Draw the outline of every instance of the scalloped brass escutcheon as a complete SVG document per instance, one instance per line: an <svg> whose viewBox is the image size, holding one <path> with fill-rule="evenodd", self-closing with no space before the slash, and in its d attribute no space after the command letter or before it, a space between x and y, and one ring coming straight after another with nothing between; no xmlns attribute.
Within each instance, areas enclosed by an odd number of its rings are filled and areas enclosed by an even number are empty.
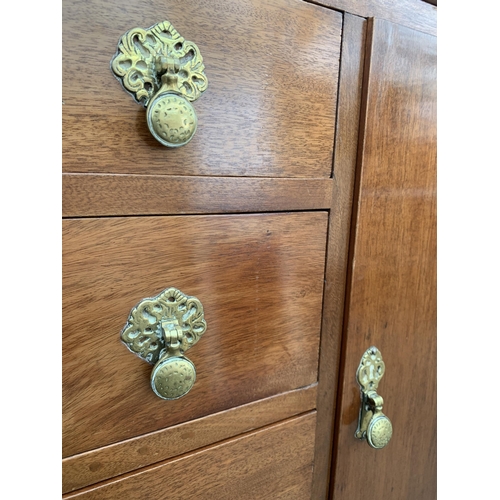
<svg viewBox="0 0 500 500"><path fill-rule="evenodd" d="M201 338L207 327L204 317L203 306L197 298L186 295L175 288L168 288L153 298L145 298L131 310L128 320L121 333L121 339L129 350L154 366L151 375L151 387L155 394L164 400L175 400L187 394L194 385L196 378L195 365L183 354Z"/></svg>
<svg viewBox="0 0 500 500"><path fill-rule="evenodd" d="M360 439L365 439L372 448L379 449L385 447L389 442L392 436L393 431L392 424L388 417L382 412L383 404L383 398L377 394L378 385L385 372L385 365L380 352L376 347L371 346L364 354L358 367L356 375L356 379L360 387L361 397L361 404L358 421L358 426L354 437Z"/></svg>
<svg viewBox="0 0 500 500"><path fill-rule="evenodd" d="M169 147L179 147L188 143L195 134L197 127L197 117L192 102L199 98L207 88L208 84L202 57L197 45L184 39L167 20L146 29L134 28L126 32L119 41L117 51L111 61L111 70L135 101L147 108L147 123L152 136L162 144Z"/></svg>

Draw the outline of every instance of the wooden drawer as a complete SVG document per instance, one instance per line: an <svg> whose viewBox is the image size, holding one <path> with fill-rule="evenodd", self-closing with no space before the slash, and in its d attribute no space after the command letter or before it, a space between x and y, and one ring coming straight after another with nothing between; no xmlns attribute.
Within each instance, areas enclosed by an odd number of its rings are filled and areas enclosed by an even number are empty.
<svg viewBox="0 0 500 500"><path fill-rule="evenodd" d="M298 0L279 0L271 3L260 0L245 0L202 2L195 0L153 0L147 3L133 1L65 0L63 8L63 166L65 172L76 172L263 177L330 177L332 169L342 18L340 13ZM198 45L203 56L209 83L208 90L194 103L198 117L198 131L190 143L178 149L167 149L152 137L147 127L145 111L125 92L110 71L110 60L115 53L119 38L133 27L147 28L163 20L169 20L182 36Z"/></svg>
<svg viewBox="0 0 500 500"><path fill-rule="evenodd" d="M63 457L69 457L236 407L314 385L317 381L326 239L327 211L291 213L220 216L186 216L70 219L63 221ZM153 296L172 285L200 299L204 307L208 330L188 355L197 368L197 381L189 393L177 401L162 401L150 389L151 366L129 352L120 341L120 332L132 307L143 298ZM315 399L310 395L289 406L290 410L278 412L276 419L315 407ZM156 455L148 452L149 464L166 456ZM68 488L83 486L79 480L68 480ZM222 437L214 430L212 442ZM275 408L271 402L269 408L272 415ZM258 420L263 425L273 421Z"/></svg>
<svg viewBox="0 0 500 500"><path fill-rule="evenodd" d="M316 411L311 413L262 429L188 455L103 484L66 497L84 500L115 500L122 497L131 500L156 499L181 500L190 499L205 500L264 499L302 500L311 497L311 489L314 458L314 437L316 418Z"/></svg>

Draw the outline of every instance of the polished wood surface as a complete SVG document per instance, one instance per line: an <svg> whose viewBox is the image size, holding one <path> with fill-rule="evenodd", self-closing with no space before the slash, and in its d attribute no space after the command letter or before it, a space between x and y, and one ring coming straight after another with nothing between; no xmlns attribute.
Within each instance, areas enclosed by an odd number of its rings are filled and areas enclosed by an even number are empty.
<svg viewBox="0 0 500 500"><path fill-rule="evenodd" d="M329 223L327 258L325 272L325 284L319 369L320 389L318 393L317 410L318 414L317 421L314 478L312 499L318 500L326 498L328 494L329 478L333 432L333 419L338 381L338 371L343 320L344 299L349 243L349 232L357 152L359 122L362 84L366 21L359 17L346 15L344 20L340 82L339 89L339 110L335 145L334 182Z"/></svg>
<svg viewBox="0 0 500 500"><path fill-rule="evenodd" d="M330 208L334 181L330 179L289 179L197 177L179 176L157 176L102 174L63 174L63 217L125 215L153 215L255 212L326 209Z"/></svg>
<svg viewBox="0 0 500 500"><path fill-rule="evenodd" d="M190 216L68 219L63 222L63 456L69 456L297 388L317 382L319 340L320 334L327 218L327 212L302 212L264 215ZM129 352L120 342L120 333L132 308L143 298L153 296L169 286L175 286L185 293L195 296L203 303L208 330L188 355L197 368L197 381L190 393L179 400L166 402L158 398L150 388L151 365Z"/></svg>
<svg viewBox="0 0 500 500"><path fill-rule="evenodd" d="M276 422L315 408L317 393L317 383L306 388L298 389L207 416L128 440L68 458L63 460L63 493L69 492L194 450Z"/></svg>
<svg viewBox="0 0 500 500"><path fill-rule="evenodd" d="M368 18L375 17L388 20L395 23L429 34L436 35L437 29L437 11L436 7L421 0L309 0L316 4L330 7L337 10Z"/></svg>
<svg viewBox="0 0 500 500"><path fill-rule="evenodd" d="M433 334L435 186L429 165L435 166L435 93L430 36L378 21L369 36L364 100L361 104L366 19L374 14L434 35L436 28L435 8L418 0L289 0L263 1L153 0L147 3L65 0L63 8L63 217L64 238L63 341L63 467L66 498L171 498L179 490L182 498L325 499L328 489L335 499L384 498L433 499L435 483L435 340ZM120 36L132 26L146 27L167 18L183 36L200 46L209 80L209 90L195 103L200 125L193 142L176 150L164 148L152 138L146 126L145 113L122 89L108 67ZM141 299L172 285L200 299L204 306L209 330L188 354L197 367L197 381L191 393L176 402L160 401L149 387L150 366L127 351L118 337L132 307ZM373 343L381 349L388 369L379 389L396 432L387 449L376 451L353 438L360 396L353 376L363 351ZM353 192L355 202L350 260L348 251ZM360 109L362 113L358 172L356 164ZM281 423L276 422L314 409L318 411ZM338 439L332 444L334 419L338 424ZM335 485L328 482L332 463ZM350 286L344 305L346 280Z"/></svg>
<svg viewBox="0 0 500 500"><path fill-rule="evenodd" d="M344 345L344 361L341 389L341 406L338 415L338 436L332 493L335 500L357 500L362 498L419 500L436 498L436 37L376 19L369 30L364 109L360 156L361 160L356 210L356 220ZM355 380L356 369L365 350L373 345L379 348L385 361L386 371L377 391L384 399L383 411L391 419L394 430L392 439L384 449L376 450L354 438L359 410L359 389Z"/></svg>
<svg viewBox="0 0 500 500"><path fill-rule="evenodd" d="M221 0L152 0L146 3L133 1L65 0L63 8L63 167L65 172L75 172L270 177L327 177L331 176L342 18L338 12L298 0L278 0L272 3L262 0L235 0L229 3ZM208 90L194 104L198 117L198 130L191 143L176 149L165 148L152 137L147 127L145 111L122 88L111 72L109 65L120 37L132 27L146 28L167 18L186 39L195 42L201 50L209 82Z"/></svg>
<svg viewBox="0 0 500 500"><path fill-rule="evenodd" d="M81 492L64 496L68 499L78 498L84 500L114 500L118 499L137 500L152 499L184 500L188 499L205 500L251 500L262 499L285 500L303 500L311 497L311 488L313 463L315 420L315 411L225 442L170 461Z"/></svg>

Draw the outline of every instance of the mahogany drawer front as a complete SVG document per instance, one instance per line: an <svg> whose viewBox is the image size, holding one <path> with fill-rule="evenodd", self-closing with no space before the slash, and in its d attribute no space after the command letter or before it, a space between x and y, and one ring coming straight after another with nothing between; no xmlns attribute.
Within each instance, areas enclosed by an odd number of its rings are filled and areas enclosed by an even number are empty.
<svg viewBox="0 0 500 500"><path fill-rule="evenodd" d="M296 213L215 216L189 216L69 219L63 221L63 456L70 456L315 383L317 378L326 238L327 212L300 212ZM189 393L177 401L162 401L150 389L151 365L130 353L120 341L120 333L131 309L142 298L153 296L169 286L175 286L185 293L196 296L203 303L208 330L188 355L197 368L197 381Z"/></svg>
<svg viewBox="0 0 500 500"><path fill-rule="evenodd" d="M331 177L342 22L341 13L299 0L279 0L271 3L264 0L203 1L195 0L153 0L147 3L128 0L97 1L65 0L63 7L63 167L65 172L79 172L263 177ZM126 93L110 71L110 61L115 52L119 38L133 27L145 28L164 20L170 21L183 37L196 43L203 57L209 82L208 89L194 104L198 118L198 130L191 142L181 148L167 149L152 137L147 127L145 110Z"/></svg>
<svg viewBox="0 0 500 500"><path fill-rule="evenodd" d="M316 419L315 411L230 440L225 442L129 475L64 497L68 499L76 498L84 500L115 500L119 498L130 500L157 499L180 500L190 499L203 500L267 499L300 500L311 497L311 489L314 458L314 439Z"/></svg>
<svg viewBox="0 0 500 500"><path fill-rule="evenodd" d="M316 407L318 383L302 388L293 390L216 413L123 441L64 459L62 463L63 481L63 493L71 492L190 452L263 427L306 412Z"/></svg>

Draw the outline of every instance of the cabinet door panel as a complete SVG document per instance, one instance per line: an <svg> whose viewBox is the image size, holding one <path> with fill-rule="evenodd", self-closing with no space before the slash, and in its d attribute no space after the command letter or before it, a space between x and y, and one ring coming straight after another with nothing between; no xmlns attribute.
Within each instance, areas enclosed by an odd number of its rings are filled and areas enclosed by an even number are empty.
<svg viewBox="0 0 500 500"><path fill-rule="evenodd" d="M370 26L368 41L368 63L365 69L365 96L362 152L355 236L350 277L349 307L344 340L345 358L338 422L338 439L335 454L333 497L337 500L357 500L363 498L430 499L436 496L436 38L377 19ZM392 421L394 431L392 439L385 448L377 450L354 438L359 410L359 389L355 380L356 369L365 350L372 345L380 348L387 368L377 391L384 398L384 412Z"/></svg>

